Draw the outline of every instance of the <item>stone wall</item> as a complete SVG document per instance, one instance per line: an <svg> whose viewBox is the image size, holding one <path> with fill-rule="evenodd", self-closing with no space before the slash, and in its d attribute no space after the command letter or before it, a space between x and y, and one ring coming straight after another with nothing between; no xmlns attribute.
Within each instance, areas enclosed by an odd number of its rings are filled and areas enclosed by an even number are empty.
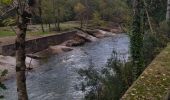
<svg viewBox="0 0 170 100"><path fill-rule="evenodd" d="M170 65L170 44L168 44L168 46L159 54L145 70L133 84L126 92L122 98L119 100L170 100Z"/></svg>
<svg viewBox="0 0 170 100"><path fill-rule="evenodd" d="M76 31L68 31L70 32L66 32L55 35L45 36L47 37L42 37L30 40L27 40L26 43L26 53L33 53L46 49L50 46L56 45L60 44L65 41L71 39L76 36ZM15 55L15 44L13 43L14 44L2 45L0 48L0 54L6 56L10 56Z"/></svg>

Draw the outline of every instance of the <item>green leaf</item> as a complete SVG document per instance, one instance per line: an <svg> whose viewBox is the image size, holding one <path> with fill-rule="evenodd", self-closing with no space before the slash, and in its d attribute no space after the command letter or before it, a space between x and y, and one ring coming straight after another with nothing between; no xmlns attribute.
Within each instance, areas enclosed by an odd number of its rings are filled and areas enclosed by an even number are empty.
<svg viewBox="0 0 170 100"><path fill-rule="evenodd" d="M8 18L4 20L3 19L2 23L7 26L9 26L15 23L16 21L17 20L10 18Z"/></svg>
<svg viewBox="0 0 170 100"><path fill-rule="evenodd" d="M2 0L0 1L4 4L8 4L12 3L13 0Z"/></svg>

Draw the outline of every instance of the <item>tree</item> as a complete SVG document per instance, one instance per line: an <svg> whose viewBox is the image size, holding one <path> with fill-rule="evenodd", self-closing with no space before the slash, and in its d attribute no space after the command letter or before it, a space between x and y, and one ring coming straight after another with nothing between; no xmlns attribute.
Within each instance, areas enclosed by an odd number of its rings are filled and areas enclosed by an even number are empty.
<svg viewBox="0 0 170 100"><path fill-rule="evenodd" d="M1 71L0 69L0 91L7 89L6 88L6 86L1 82L1 78L3 78L8 72L8 70L5 70ZM0 95L0 99L4 98L4 96L2 95Z"/></svg>
<svg viewBox="0 0 170 100"><path fill-rule="evenodd" d="M54 18L55 28L58 30L56 31L60 31L61 30L60 25L60 23L62 19L66 13L65 10L66 12L65 8L66 10L65 6L64 6L67 1L68 0L53 0L53 10ZM57 22L57 26L56 24Z"/></svg>
<svg viewBox="0 0 170 100"><path fill-rule="evenodd" d="M75 5L74 10L77 14L78 19L79 17L80 23L80 27L82 28L83 27L83 23L84 13L86 8L85 7L82 3L79 2Z"/></svg>
<svg viewBox="0 0 170 100"><path fill-rule="evenodd" d="M170 0L167 0L167 8L166 19L168 23L170 20Z"/></svg>
<svg viewBox="0 0 170 100"><path fill-rule="evenodd" d="M92 22L94 26L100 26L104 24L104 20L103 22L102 19L99 13L99 11L98 13L97 11L93 13L93 17Z"/></svg>
<svg viewBox="0 0 170 100"><path fill-rule="evenodd" d="M16 46L16 72L17 84L18 100L28 100L28 98L26 86L26 78L25 73L26 69L25 58L26 60L25 49L25 40L26 36L27 26L32 16L32 14L33 8L35 4L35 0L29 0L27 5L27 2L23 0L18 0L18 5L17 12L18 18L17 29Z"/></svg>
<svg viewBox="0 0 170 100"><path fill-rule="evenodd" d="M170 26L170 0L167 0L167 6L166 19L168 26L169 28ZM168 31L168 35L170 35L170 31Z"/></svg>
<svg viewBox="0 0 170 100"><path fill-rule="evenodd" d="M41 26L42 32L45 32L43 24L42 13L42 8L41 4L42 0L37 0L39 1L38 5L39 4L38 8L39 12L38 10L39 14L39 15L41 19L40 18L41 21Z"/></svg>
<svg viewBox="0 0 170 100"><path fill-rule="evenodd" d="M166 26L170 27L170 0L167 0L167 8L166 17L166 21L168 25ZM168 35L170 38L170 29L168 29Z"/></svg>
<svg viewBox="0 0 170 100"><path fill-rule="evenodd" d="M47 25L48 23L49 31L51 31L51 22L52 22L54 17L53 10L53 5L52 7L53 3L52 0L43 0L41 1L42 13L42 18L45 22Z"/></svg>
<svg viewBox="0 0 170 100"><path fill-rule="evenodd" d="M17 28L16 35L17 35L15 43L16 47L16 74L17 88L18 96L18 100L28 100L28 98L26 86L26 78L25 73L26 69L25 58L26 60L25 49L25 40L27 28L28 23L29 24L32 17L33 11L34 6L36 2L35 0L27 0L29 1L21 0L4 0L3 3L5 4L12 5L13 9L12 7L11 12L14 8L16 11L16 15L18 16L17 23ZM10 10L4 14L11 13ZM7 6L7 7L11 7L12 6Z"/></svg>
<svg viewBox="0 0 170 100"><path fill-rule="evenodd" d="M170 0L167 0L167 11L166 16L166 20L170 26Z"/></svg>
<svg viewBox="0 0 170 100"><path fill-rule="evenodd" d="M142 1L140 0L134 0L133 9L134 13L133 18L132 28L131 41L131 53L133 65L133 79L136 80L138 76L142 73L143 69L143 53L142 55L143 51L142 52L143 44L143 36L141 28L142 26L141 19L142 21L141 11L142 13Z"/></svg>

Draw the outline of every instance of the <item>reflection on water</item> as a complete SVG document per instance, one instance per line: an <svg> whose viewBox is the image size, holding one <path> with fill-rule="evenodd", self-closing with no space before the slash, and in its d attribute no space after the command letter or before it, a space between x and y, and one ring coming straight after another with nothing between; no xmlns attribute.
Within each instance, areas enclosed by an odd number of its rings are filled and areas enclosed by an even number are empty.
<svg viewBox="0 0 170 100"><path fill-rule="evenodd" d="M95 68L100 69L104 66L111 55L113 50L115 50L121 58L122 54L125 59L127 59L128 58L129 48L128 49L129 41L127 35L122 34L112 37L108 37L92 43L88 43L81 47L79 47L72 51L51 57L40 66L39 68L32 72L29 72L27 76L27 86L30 100L81 100L83 97L83 93L80 91L76 91L75 89L75 85L81 81L80 77L77 72L80 68L86 69L91 63L92 62L94 64ZM6 83L8 89L4 94L7 100L17 100L16 91L16 83L14 79L5 82L5 85Z"/></svg>

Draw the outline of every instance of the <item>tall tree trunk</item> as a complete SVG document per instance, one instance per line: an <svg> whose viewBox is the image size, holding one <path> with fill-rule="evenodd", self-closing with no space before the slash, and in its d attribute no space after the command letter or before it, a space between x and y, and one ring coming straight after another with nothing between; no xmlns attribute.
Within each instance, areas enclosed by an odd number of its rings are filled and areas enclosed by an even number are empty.
<svg viewBox="0 0 170 100"><path fill-rule="evenodd" d="M166 20L168 23L169 25L170 23L170 0L167 0L167 11L166 16Z"/></svg>
<svg viewBox="0 0 170 100"><path fill-rule="evenodd" d="M55 28L57 31L57 19L55 19L54 26L55 24Z"/></svg>
<svg viewBox="0 0 170 100"><path fill-rule="evenodd" d="M50 32L51 30L51 26L50 22L48 22L49 30Z"/></svg>
<svg viewBox="0 0 170 100"><path fill-rule="evenodd" d="M134 10L133 22L132 29L131 44L131 53L133 61L133 67L132 69L133 73L132 71L133 76L133 80L136 80L137 78L141 73L143 69L143 59L142 55L143 56L142 52L143 44L143 39L141 27L142 27L141 24L141 0L134 0L133 8Z"/></svg>
<svg viewBox="0 0 170 100"><path fill-rule="evenodd" d="M169 28L170 26L170 0L167 0L167 10L166 17L166 21L168 25ZM168 37L170 37L170 29L168 29Z"/></svg>
<svg viewBox="0 0 170 100"><path fill-rule="evenodd" d="M42 16L42 15L41 2L41 0L39 0L39 8L38 6L40 18L41 22L40 21L41 25L42 32L45 32L44 29Z"/></svg>
<svg viewBox="0 0 170 100"><path fill-rule="evenodd" d="M27 27L27 23L24 23L24 19L25 20L22 16L19 16L19 22L17 26L18 30L17 31L16 46L16 74L17 84L18 100L28 100L28 98L26 86L26 77L25 73L26 69L25 60L26 59L25 52L25 40Z"/></svg>
<svg viewBox="0 0 170 100"><path fill-rule="evenodd" d="M89 15L90 11L88 1L89 0L85 0L86 10L86 21L85 19L86 23L86 28L88 25Z"/></svg>
<svg viewBox="0 0 170 100"><path fill-rule="evenodd" d="M80 22L80 28L83 28L83 17L81 15Z"/></svg>
<svg viewBox="0 0 170 100"><path fill-rule="evenodd" d="M43 24L43 20L41 16L41 27L43 34L45 32Z"/></svg>
<svg viewBox="0 0 170 100"><path fill-rule="evenodd" d="M57 30L60 31L61 31L60 26L60 22L58 18L57 23Z"/></svg>
<svg viewBox="0 0 170 100"><path fill-rule="evenodd" d="M56 18L56 11L55 8L56 10L55 6L56 7L55 3L56 5L55 0L53 0L53 12L54 20L55 30L57 30L57 22L55 16Z"/></svg>
<svg viewBox="0 0 170 100"><path fill-rule="evenodd" d="M60 8L58 6L57 11L57 30L60 31L61 30L60 27Z"/></svg>

